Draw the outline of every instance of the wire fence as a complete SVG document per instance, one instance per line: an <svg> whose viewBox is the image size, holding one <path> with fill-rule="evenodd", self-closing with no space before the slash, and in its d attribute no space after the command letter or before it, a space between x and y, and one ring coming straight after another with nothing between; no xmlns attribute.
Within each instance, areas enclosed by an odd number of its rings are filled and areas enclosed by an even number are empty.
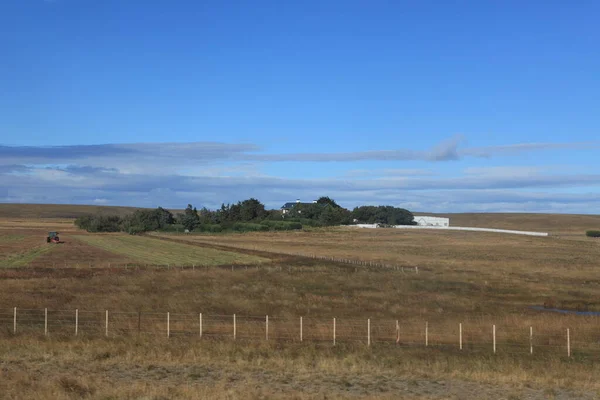
<svg viewBox="0 0 600 400"><path fill-rule="evenodd" d="M196 264L163 264L103 262L98 260L91 262L74 262L70 261L60 262L52 262L42 265L35 262L28 263L27 267L32 270L58 270L62 271L73 270L107 270L118 271L122 270L141 271L197 271L220 270L236 272L259 270L273 272L277 271L284 272L333 272L337 273L346 272L362 272L367 271L372 272L395 271L404 275L415 275L422 271L419 267L388 265L364 262L355 262L351 260L315 256L315 260L322 260L339 266L323 265L284 265L267 262L255 264L234 264L208 265L200 263ZM1 270L24 272L23 266L18 267L0 264Z"/></svg>
<svg viewBox="0 0 600 400"><path fill-rule="evenodd" d="M419 273L419 267L412 265L404 265L392 264L380 261L358 259L341 257L325 256L309 252L295 252L269 248L269 249L254 245L246 245L233 242L217 242L198 240L194 238L193 240L187 239L179 240L162 236L151 236L157 239L182 243L193 244L201 246L213 246L215 245L232 250L243 250L258 251L275 255L282 255L307 259L319 260L326 262L364 267L393 270L400 270L410 272Z"/></svg>
<svg viewBox="0 0 600 400"><path fill-rule="evenodd" d="M0 336L27 335L56 337L73 336L83 337L162 336L166 338L177 337L188 337L255 342L262 341L308 342L334 345L344 343L362 343L366 346L389 344L400 346L442 348L466 352L473 351L483 351L491 353L556 354L567 357L578 356L600 360L600 329L597 323L580 323L570 327L565 324L568 320L547 326L534 327L516 323L495 325L481 319L468 319L459 323L420 321L406 321L386 319L326 318L279 318L271 316L223 315L196 313L92 311L83 310L15 309L0 309Z"/></svg>

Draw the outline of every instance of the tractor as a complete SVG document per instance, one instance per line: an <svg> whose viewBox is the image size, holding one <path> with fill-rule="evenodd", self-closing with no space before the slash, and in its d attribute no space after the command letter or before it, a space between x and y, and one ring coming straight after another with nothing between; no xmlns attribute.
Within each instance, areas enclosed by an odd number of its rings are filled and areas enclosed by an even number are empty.
<svg viewBox="0 0 600 400"><path fill-rule="evenodd" d="M56 244L60 243L59 233L57 232L49 232L47 237L46 240L47 243L56 243Z"/></svg>

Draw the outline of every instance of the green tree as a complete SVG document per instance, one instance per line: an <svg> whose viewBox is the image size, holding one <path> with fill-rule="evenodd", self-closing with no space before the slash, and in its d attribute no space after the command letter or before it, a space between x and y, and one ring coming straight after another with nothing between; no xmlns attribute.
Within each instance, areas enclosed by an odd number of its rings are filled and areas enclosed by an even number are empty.
<svg viewBox="0 0 600 400"><path fill-rule="evenodd" d="M197 209L190 204L189 203L187 207L184 212L184 213L180 222L187 230L191 231L197 227L200 223L200 219L198 214Z"/></svg>
<svg viewBox="0 0 600 400"><path fill-rule="evenodd" d="M323 196L318 199L316 203L320 205L329 205L335 208L341 208L335 201L329 197L325 196Z"/></svg>
<svg viewBox="0 0 600 400"><path fill-rule="evenodd" d="M376 223L394 225L414 225L414 217L412 213L406 209L389 206L361 206L354 209L351 214L351 218L363 223Z"/></svg>
<svg viewBox="0 0 600 400"><path fill-rule="evenodd" d="M238 203L239 209L239 214L240 220L245 222L250 221L259 220L265 218L267 215L264 205L259 201L253 198L243 201L240 203Z"/></svg>
<svg viewBox="0 0 600 400"><path fill-rule="evenodd" d="M199 214L199 218L200 224L204 225L208 224L212 224L216 222L216 212L213 212L209 210L205 207L204 207L197 213Z"/></svg>
<svg viewBox="0 0 600 400"><path fill-rule="evenodd" d="M159 207L154 211L158 220L159 225L160 229L163 229L175 223L175 219L172 213L169 211L161 207Z"/></svg>

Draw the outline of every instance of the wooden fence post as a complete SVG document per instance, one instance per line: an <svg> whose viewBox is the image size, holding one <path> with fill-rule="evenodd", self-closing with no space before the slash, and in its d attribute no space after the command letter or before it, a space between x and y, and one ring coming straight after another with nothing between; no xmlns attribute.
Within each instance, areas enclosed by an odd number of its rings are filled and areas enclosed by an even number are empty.
<svg viewBox="0 0 600 400"><path fill-rule="evenodd" d="M493 328L493 352L495 355L496 351L496 326L494 323Z"/></svg>
<svg viewBox="0 0 600 400"><path fill-rule="evenodd" d="M170 335L170 312L167 312L167 336L169 339Z"/></svg>
<svg viewBox="0 0 600 400"><path fill-rule="evenodd" d="M367 322L368 334L367 332L368 345L370 348L371 342L371 330L370 317Z"/></svg>
<svg viewBox="0 0 600 400"><path fill-rule="evenodd" d="M76 309L75 312L75 336L79 335L78 334L78 309Z"/></svg>
<svg viewBox="0 0 600 400"><path fill-rule="evenodd" d="M425 325L425 346L428 347L428 322L426 322Z"/></svg>
<svg viewBox="0 0 600 400"><path fill-rule="evenodd" d="M199 313L199 335L201 339L203 335L203 328L202 313Z"/></svg>
<svg viewBox="0 0 600 400"><path fill-rule="evenodd" d="M571 355L571 351L570 338L570 330L571 329L567 328L567 348L568 356L570 359Z"/></svg>
<svg viewBox="0 0 600 400"><path fill-rule="evenodd" d="M236 314L233 314L233 339L236 340L237 333L236 330Z"/></svg>
<svg viewBox="0 0 600 400"><path fill-rule="evenodd" d="M303 340L303 318L301 315L300 320L300 342L304 341Z"/></svg>
<svg viewBox="0 0 600 400"><path fill-rule="evenodd" d="M108 337L108 331L109 313L107 309L105 312L105 336Z"/></svg>
<svg viewBox="0 0 600 400"><path fill-rule="evenodd" d="M269 320L268 315L266 315L265 322L265 334L266 340L269 340Z"/></svg>
<svg viewBox="0 0 600 400"><path fill-rule="evenodd" d="M530 346L530 354L533 354L533 329L531 325L530 328L529 342Z"/></svg>
<svg viewBox="0 0 600 400"><path fill-rule="evenodd" d="M13 314L13 333L16 334L17 330L17 307L14 307Z"/></svg>
<svg viewBox="0 0 600 400"><path fill-rule="evenodd" d="M459 349L462 350L463 348L462 330L462 323L459 323Z"/></svg>
<svg viewBox="0 0 600 400"><path fill-rule="evenodd" d="M45 308L45 313L44 330L44 335L47 336L48 334L48 310L49 309Z"/></svg>
<svg viewBox="0 0 600 400"><path fill-rule="evenodd" d="M333 318L333 344L335 347L336 341L336 318Z"/></svg>

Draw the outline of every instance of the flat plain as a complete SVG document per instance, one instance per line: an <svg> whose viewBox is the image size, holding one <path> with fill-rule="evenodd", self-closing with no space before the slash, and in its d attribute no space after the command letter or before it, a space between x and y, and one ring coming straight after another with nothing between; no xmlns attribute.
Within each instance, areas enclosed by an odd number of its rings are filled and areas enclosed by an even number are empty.
<svg viewBox="0 0 600 400"><path fill-rule="evenodd" d="M600 311L599 241L584 237L585 230L600 227L599 216L512 214L450 214L453 225L546 231L552 236L544 238L468 232L378 230L335 228L296 232L205 235L154 234L143 238L118 234L90 235L73 227L73 211L67 206L0 207L0 398L91 399L183 398L188 399L282 398L537 399L599 398L600 317L561 314L531 309L532 305L593 311ZM12 308L40 316L47 307L53 319L60 310L67 324L51 324L47 338L40 318L25 331L13 333ZM197 313L204 313L207 332L220 315L229 328L232 314L238 315L238 341L227 335L198 338ZM102 329L104 310L131 317L132 332L104 337ZM76 338L71 327L75 309L81 310L82 322L98 321L98 325L84 325ZM64 243L50 246L43 241L49 230L58 230ZM300 342L296 336L298 318L304 317L307 340ZM167 311L178 334L168 338L164 335ZM272 337L267 341L262 333L265 315L269 316ZM334 347L330 340L333 317L337 322L338 341ZM497 353L492 352L492 325L497 329ZM571 333L572 355L567 357L566 328ZM372 345L367 347L367 319L372 325ZM534 352L530 355L529 328L534 327ZM464 349L458 349L459 323L463 330ZM369 262L383 263L393 268L366 267ZM164 263L185 264L186 268L164 268ZM396 341L395 320L401 325L400 341ZM425 348L423 340L426 323L430 344ZM293 339L277 340L293 328ZM328 261L327 257L356 263ZM142 335L135 331L141 321ZM206 267L190 269L189 264Z"/></svg>

